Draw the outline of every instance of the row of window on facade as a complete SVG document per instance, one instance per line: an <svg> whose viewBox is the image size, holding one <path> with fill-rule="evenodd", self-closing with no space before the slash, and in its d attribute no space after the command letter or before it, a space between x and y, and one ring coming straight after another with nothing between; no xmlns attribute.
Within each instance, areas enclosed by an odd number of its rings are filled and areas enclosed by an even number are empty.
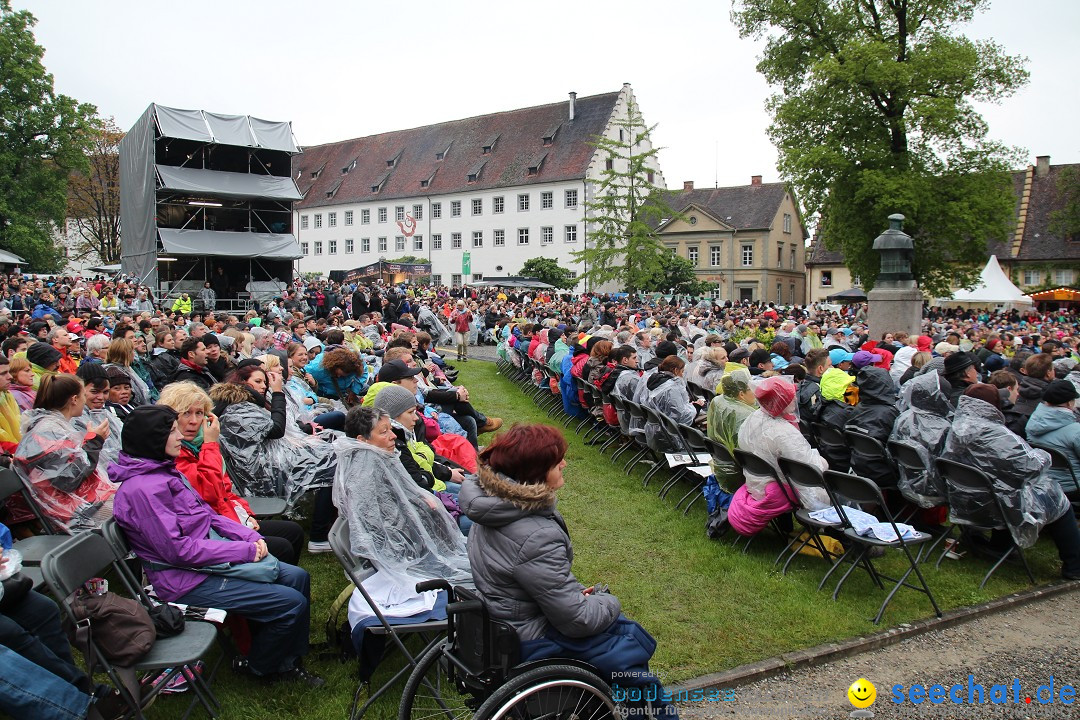
<svg viewBox="0 0 1080 720"><path fill-rule="evenodd" d="M314 255L323 255L324 242L319 240L312 243L303 240L300 244L302 255L309 255L313 246ZM576 244L578 239L578 225L563 226L563 242L567 244ZM539 241L541 245L550 245L554 243L554 226L545 226L540 228ZM531 228L518 228L517 233L517 245L526 246L532 244ZM506 247L506 230L499 229L492 232L492 247ZM481 231L473 231L471 237L471 248L481 248L485 247L485 233ZM463 233L449 233L449 249L463 249ZM440 234L431 234L431 250L435 251L444 249L444 235ZM413 235L411 246L411 251L425 251L425 240L423 235ZM394 241L395 252L403 252L408 250L408 239L404 236L395 236ZM328 240L325 245L328 255L338 254L339 245L337 240ZM388 237L377 237L377 252L388 252ZM371 238L360 238L360 253L371 252ZM349 238L344 240L344 254L352 254L355 250L354 239Z"/></svg>
<svg viewBox="0 0 1080 720"><path fill-rule="evenodd" d="M755 244L751 243L743 243L740 247L740 267L754 267ZM722 258L722 247L718 245L709 245L709 267L720 267L724 265ZM699 265L700 248L692 245L687 247L687 258L694 267ZM780 244L777 249L776 268L784 269L784 245ZM796 248L790 247L787 269L797 270L796 259ZM677 253L677 247L668 247L670 252Z"/></svg>
<svg viewBox="0 0 1080 720"><path fill-rule="evenodd" d="M563 207L569 209L576 209L578 205L578 189L564 190ZM554 191L545 191L540 193L540 209L554 209ZM517 211L524 212L531 210L531 198L529 193L517 194ZM491 198L491 213L500 214L505 212L506 204L504 195ZM449 217L462 217L463 201L454 200L449 202ZM471 216L479 216L483 214L484 199L476 198L470 201ZM441 219L443 215L443 202L432 202L431 207L431 219ZM411 215L412 219L418 221L423 220L424 208L423 204L413 204ZM376 208L377 223L388 223L388 207ZM338 212L326 212L326 226L332 228L338 225ZM361 209L360 214L360 225L371 224L371 209ZM394 207L395 221L405 221L406 206L402 205ZM354 226L354 210L344 211L344 226ZM313 213L313 225L316 230L323 227L323 213ZM300 216L300 230L309 229L309 216L304 214Z"/></svg>

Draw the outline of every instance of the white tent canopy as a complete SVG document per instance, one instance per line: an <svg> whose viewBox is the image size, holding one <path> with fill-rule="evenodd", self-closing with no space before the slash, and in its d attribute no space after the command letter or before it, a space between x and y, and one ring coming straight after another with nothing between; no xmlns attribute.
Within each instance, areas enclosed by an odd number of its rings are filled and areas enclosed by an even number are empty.
<svg viewBox="0 0 1080 720"><path fill-rule="evenodd" d="M937 300L937 305L976 307L990 307L1008 309L1030 307L1033 303L1032 299L1021 292L1011 281L1001 268L996 257L992 255L983 269L978 284L971 290L955 290L951 298L942 298Z"/></svg>

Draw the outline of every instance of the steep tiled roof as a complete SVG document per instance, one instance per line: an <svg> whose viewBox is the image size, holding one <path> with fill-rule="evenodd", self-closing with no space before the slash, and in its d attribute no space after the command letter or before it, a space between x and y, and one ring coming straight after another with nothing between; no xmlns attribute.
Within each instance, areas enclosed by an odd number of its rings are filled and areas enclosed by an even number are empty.
<svg viewBox="0 0 1080 720"><path fill-rule="evenodd" d="M842 251L832 251L827 249L824 242L819 234L815 234L812 240L810 251L806 260L806 265L841 265L844 263Z"/></svg>
<svg viewBox="0 0 1080 720"><path fill-rule="evenodd" d="M1080 242L1070 241L1051 232L1050 227L1052 214L1063 207L1064 199L1058 189L1058 182L1062 172L1067 168L1078 165L1051 165L1047 174L1040 178L1036 172L1033 179L1027 215L1020 249L1017 260L1080 260Z"/></svg>
<svg viewBox="0 0 1080 720"><path fill-rule="evenodd" d="M615 92L576 99L575 120L569 121L569 101L480 116L311 147L293 159L293 175L306 198L295 205L296 209L434 194L442 194L537 183L584 179L595 149L589 142L605 130L620 94ZM327 193L342 179L340 185L330 198ZM554 135L548 148L543 140ZM481 150L493 144L487 156ZM311 176L322 167L316 178ZM371 191L378 184L378 193Z"/></svg>
<svg viewBox="0 0 1080 720"><path fill-rule="evenodd" d="M770 228L786 192L786 186L782 183L768 183L759 185L749 185L709 189L686 190L668 193L668 202L675 211L681 211L692 204L704 210L720 221L738 230L753 230Z"/></svg>

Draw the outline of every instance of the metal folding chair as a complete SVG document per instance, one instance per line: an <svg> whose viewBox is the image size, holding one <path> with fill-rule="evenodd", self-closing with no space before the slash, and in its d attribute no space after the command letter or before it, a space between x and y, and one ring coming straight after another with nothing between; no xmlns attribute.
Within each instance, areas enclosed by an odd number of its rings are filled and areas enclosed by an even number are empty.
<svg viewBox="0 0 1080 720"><path fill-rule="evenodd" d="M850 450L843 432L828 424L819 422L811 424L817 439L817 448L830 464L830 469L842 472L848 472L850 468Z"/></svg>
<svg viewBox="0 0 1080 720"><path fill-rule="evenodd" d="M22 480L15 471L9 468L2 468L0 472L0 507L11 497L19 494L30 509L46 534L34 536L14 541L13 548L22 553L22 561L25 566L38 566L48 552L58 547L68 540L71 535L63 534L56 534L55 528L43 512L31 493L24 485Z"/></svg>
<svg viewBox="0 0 1080 720"><path fill-rule="evenodd" d="M880 489L873 481L860 476L826 471L823 478L833 500L833 504L845 526L844 536L859 549L851 566L839 582L834 593L834 599L848 576L860 564L867 568L879 587L883 587L880 581L884 579L894 584L882 604L873 622L878 624L892 599L901 587L907 587L926 594L937 616L941 617L941 611L910 550L911 546L933 541L933 535L916 531L916 536L905 539L900 533L897 523L885 502ZM853 502L857 505L873 505L881 512L897 537L891 541L860 535L854 528L847 515L849 508L842 504L841 499ZM908 561L908 568L898 579L881 574L874 565L869 553L873 547L900 549ZM906 582L913 572L918 579L919 586Z"/></svg>
<svg viewBox="0 0 1080 720"><path fill-rule="evenodd" d="M792 505L798 506L798 499L792 496L786 484L781 480L773 466L758 455L736 448L732 453L743 472L764 477L770 477L778 484L785 496ZM785 547L775 562L779 562L787 548L786 543L790 540L788 532L779 524L778 520L774 518L768 525L785 541ZM761 534L758 533L749 537L743 548L744 553L748 552L749 546Z"/></svg>
<svg viewBox="0 0 1080 720"><path fill-rule="evenodd" d="M197 698L210 717L218 717L220 705L201 675L188 669L208 654L216 639L217 631L213 624L186 620L184 631L177 636L157 639L150 651L130 667L135 673L168 669L167 675L141 698L134 697L122 671L112 664L89 635L86 662L104 670L135 718L143 718L141 707L165 688L173 677L184 673ZM113 571L127 583L125 571L118 566L118 558L109 542L101 534L85 532L68 538L65 543L49 552L42 561L41 571L53 595L60 600L62 610L77 628L81 625L71 609L72 595L91 579Z"/></svg>
<svg viewBox="0 0 1080 720"><path fill-rule="evenodd" d="M862 464L868 462L878 462L891 469L895 465L884 445L877 439L864 432L853 429L845 429L844 436L851 451L851 470L857 474L862 468ZM879 487L893 489L897 484L896 472L892 471L887 477L877 477L871 478Z"/></svg>
<svg viewBox="0 0 1080 720"><path fill-rule="evenodd" d="M954 497L959 493L970 495L988 495L993 498L993 503L983 505L975 511L957 518L963 522L961 529L961 537L973 531L1006 531L999 536L1008 536L1008 547L996 560L979 585L979 589L983 588L993 573L1013 555L1017 555L1030 581L1034 584L1035 580L1022 549L1016 543L1008 529L1002 502L989 477L979 469L966 464L942 458L938 458L936 462L939 472L944 480L951 514L955 517L960 515ZM938 568L946 553L944 551L939 557L936 565Z"/></svg>
<svg viewBox="0 0 1080 720"><path fill-rule="evenodd" d="M781 573L785 575L793 559L808 545L816 549L823 559L830 562L833 566L840 562L843 554L837 555L827 550L821 535L830 530L839 531L844 527L841 522L832 523L814 519L806 509L800 506L795 509L795 517L806 531L807 539L793 538L785 550L790 551ZM778 461L792 496L800 498L803 491L809 489L819 489L827 492L821 470L817 466L781 456ZM825 581L824 577L818 587L820 591Z"/></svg>
<svg viewBox="0 0 1080 720"><path fill-rule="evenodd" d="M408 677L423 656L440 641L447 628L447 620L431 620L419 623L391 625L363 586L363 581L375 574L376 569L365 557L358 557L351 551L347 519L339 516L332 527L328 539L336 558L381 624L366 628L372 634L388 637L406 660L406 664L375 692L370 692L370 678L363 678L355 693L350 710L350 720L363 716L368 708L381 696L390 691L399 681ZM421 651L415 654L410 652L403 641L410 635L418 635L425 640L425 645ZM369 689L368 698L362 706L357 708L360 694L365 686Z"/></svg>

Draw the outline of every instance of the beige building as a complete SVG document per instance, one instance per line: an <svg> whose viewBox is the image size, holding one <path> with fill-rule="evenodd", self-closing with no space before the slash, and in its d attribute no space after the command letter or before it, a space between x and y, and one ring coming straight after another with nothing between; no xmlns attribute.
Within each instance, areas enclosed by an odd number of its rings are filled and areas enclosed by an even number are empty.
<svg viewBox="0 0 1080 720"><path fill-rule="evenodd" d="M691 182L685 182L683 191L670 194L668 201L681 217L662 222L658 229L665 246L691 261L700 280L718 283L714 296L722 301L758 301L789 305L806 304L805 245L806 233L794 198L789 188L783 183L762 184L760 176L752 176L751 185L697 190Z"/></svg>
<svg viewBox="0 0 1080 720"><path fill-rule="evenodd" d="M807 257L806 262L808 299L809 303L825 302L828 295L851 289L855 286L849 269L844 265L842 252L828 250L819 236L815 236L813 243L806 251Z"/></svg>

